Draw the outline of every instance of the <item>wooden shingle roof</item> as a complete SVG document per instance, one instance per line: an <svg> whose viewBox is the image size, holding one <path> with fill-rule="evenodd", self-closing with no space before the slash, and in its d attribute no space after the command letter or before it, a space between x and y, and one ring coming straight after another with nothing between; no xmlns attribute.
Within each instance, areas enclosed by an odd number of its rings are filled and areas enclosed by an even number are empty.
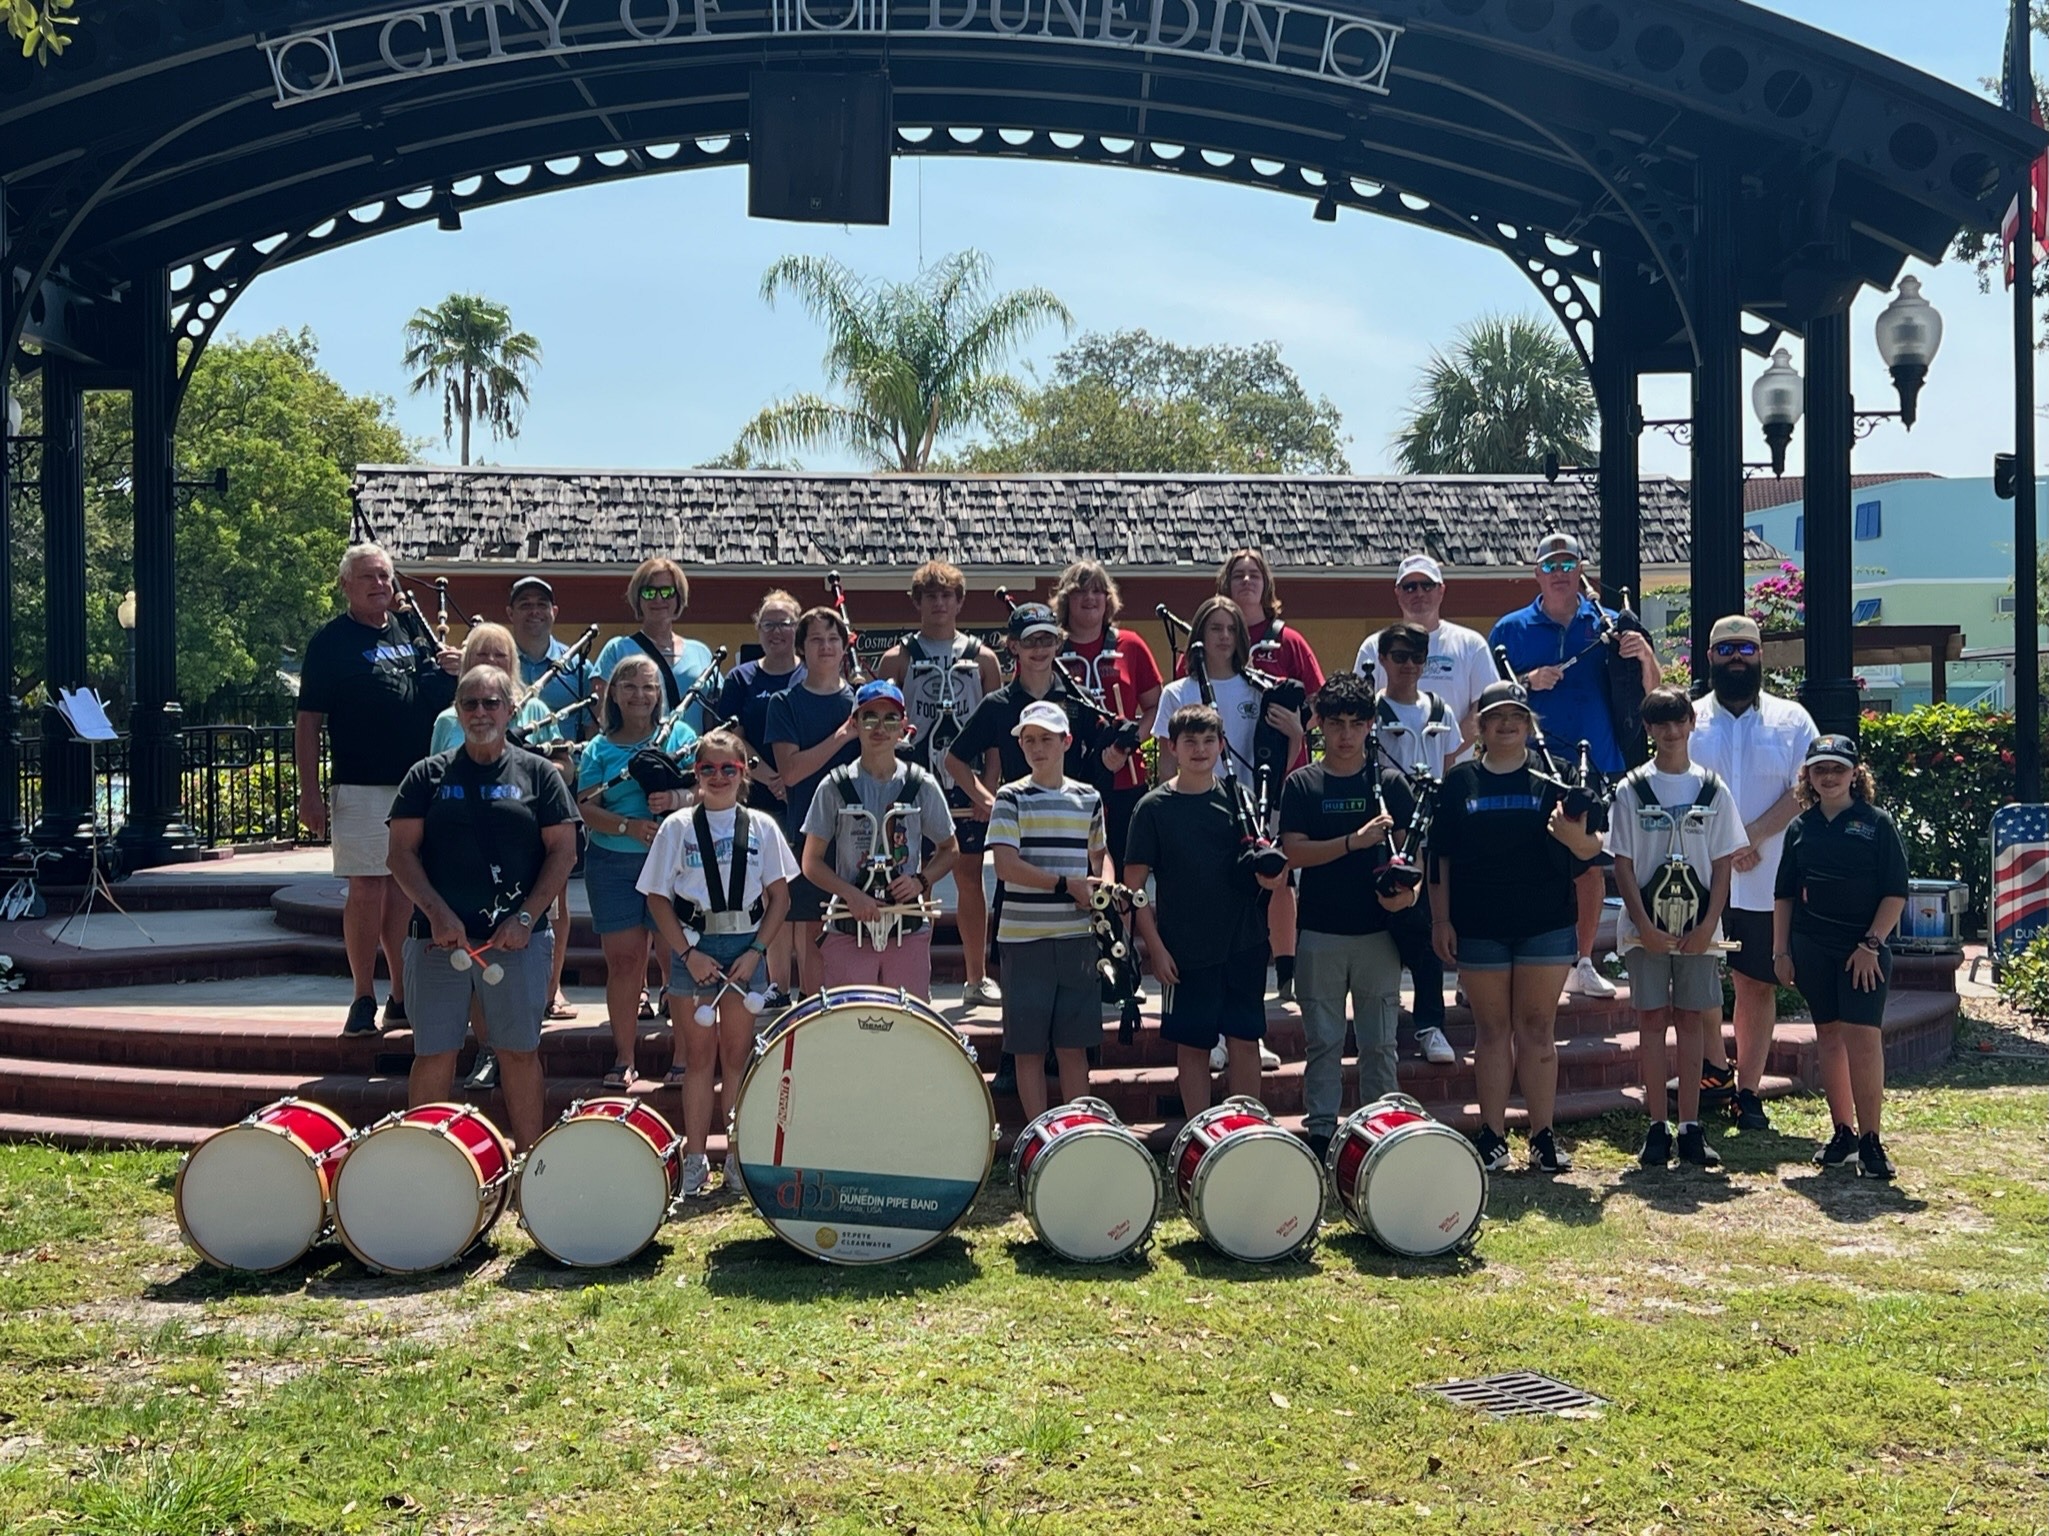
<svg viewBox="0 0 2049 1536"><path fill-rule="evenodd" d="M745 569L910 566L937 556L967 567L1038 568L1088 556L1121 569L1209 568L1236 546L1257 546L1278 568L1307 572L1391 568L1419 549L1457 567L1525 568L1540 535L1554 526L1575 533L1592 553L1598 548L1599 502L1592 478L1488 477L1272 477L1127 475L913 476L815 473L470 468L359 466L354 485L358 508L396 558L408 562L513 563L554 567L630 567L650 553L674 554L688 566ZM1684 568L1690 557L1688 486L1668 477L1645 477L1641 484L1643 565ZM1777 559L1773 547L1746 534L1746 560Z"/></svg>

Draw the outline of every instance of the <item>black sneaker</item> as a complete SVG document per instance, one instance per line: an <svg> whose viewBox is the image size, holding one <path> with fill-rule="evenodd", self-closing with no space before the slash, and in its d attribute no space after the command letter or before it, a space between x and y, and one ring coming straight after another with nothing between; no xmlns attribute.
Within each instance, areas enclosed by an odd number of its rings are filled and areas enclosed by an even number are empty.
<svg viewBox="0 0 2049 1536"><path fill-rule="evenodd" d="M998 1069L990 1082L990 1091L994 1096L1013 1095L1017 1092L1017 1082L1014 1059L1006 1052L1001 1056Z"/></svg>
<svg viewBox="0 0 2049 1536"><path fill-rule="evenodd" d="M1483 1169L1489 1172L1500 1172L1509 1166L1509 1144L1505 1136L1498 1135L1484 1124L1474 1133L1473 1140L1480 1157Z"/></svg>
<svg viewBox="0 0 2049 1536"><path fill-rule="evenodd" d="M1734 1114L1736 1126L1746 1130L1769 1130L1771 1126L1758 1094L1752 1090L1738 1089L1734 1099Z"/></svg>
<svg viewBox="0 0 2049 1536"><path fill-rule="evenodd" d="M779 986L772 983L763 995L763 1012L777 1012L792 1006L794 999Z"/></svg>
<svg viewBox="0 0 2049 1536"><path fill-rule="evenodd" d="M1863 1134L1859 1141L1857 1169L1859 1177L1881 1180L1892 1180L1895 1176L1895 1166L1887 1156L1877 1132Z"/></svg>
<svg viewBox="0 0 2049 1536"><path fill-rule="evenodd" d="M464 1082L465 1089L486 1093L498 1087L500 1077L499 1061L494 1051L484 1046L479 1051L471 1072Z"/></svg>
<svg viewBox="0 0 2049 1536"><path fill-rule="evenodd" d="M1837 1123L1830 1141L1813 1153L1812 1162L1817 1167L1830 1167L1839 1165L1857 1154L1859 1145L1857 1136L1849 1125Z"/></svg>
<svg viewBox="0 0 2049 1536"><path fill-rule="evenodd" d="M1548 1127L1537 1132L1530 1137L1531 1166L1539 1171L1554 1174L1569 1171L1573 1164L1569 1155L1557 1146L1553 1130Z"/></svg>
<svg viewBox="0 0 2049 1536"><path fill-rule="evenodd" d="M1735 1072L1733 1067L1727 1064L1719 1065L1703 1060L1700 1077L1702 1095L1720 1095L1725 1097L1735 1090Z"/></svg>
<svg viewBox="0 0 2049 1536"><path fill-rule="evenodd" d="M1331 1133L1305 1132L1303 1138L1306 1145L1320 1165L1326 1161L1329 1148L1333 1137Z"/></svg>
<svg viewBox="0 0 2049 1536"><path fill-rule="evenodd" d="M387 1032L396 1028L409 1028L409 1019L404 1001L396 997L388 997L384 1007L382 1028Z"/></svg>
<svg viewBox="0 0 2049 1536"><path fill-rule="evenodd" d="M1661 1119L1652 1121L1638 1157L1639 1164L1646 1169L1663 1169L1669 1166L1673 1155L1673 1141L1668 1123Z"/></svg>
<svg viewBox="0 0 2049 1536"><path fill-rule="evenodd" d="M374 996L366 995L355 999L351 1005L342 1032L343 1038L374 1037L380 1033L377 1015L377 1005Z"/></svg>
<svg viewBox="0 0 2049 1536"><path fill-rule="evenodd" d="M1697 1123L1681 1127L1677 1140L1677 1156L1680 1161L1693 1166L1708 1169L1715 1169L1721 1166L1722 1161L1715 1149L1707 1145L1702 1127Z"/></svg>

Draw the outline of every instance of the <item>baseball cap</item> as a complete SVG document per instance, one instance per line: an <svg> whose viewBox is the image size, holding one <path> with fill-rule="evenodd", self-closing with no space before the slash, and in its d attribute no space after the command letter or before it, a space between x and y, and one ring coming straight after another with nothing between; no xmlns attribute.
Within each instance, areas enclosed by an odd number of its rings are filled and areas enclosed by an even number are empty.
<svg viewBox="0 0 2049 1536"><path fill-rule="evenodd" d="M1065 712L1060 706L1049 701L1040 700L1026 705L1011 732L1012 736L1020 736L1026 727L1038 727L1063 736L1071 734L1069 721Z"/></svg>
<svg viewBox="0 0 2049 1536"><path fill-rule="evenodd" d="M515 581L510 589L509 600L516 601L525 591L536 590L553 602L554 594L551 585L540 576L525 576Z"/></svg>
<svg viewBox="0 0 2049 1536"><path fill-rule="evenodd" d="M1439 562L1426 554L1415 554L1405 558L1399 566L1395 578L1396 585L1413 575L1422 575L1441 586L1445 580Z"/></svg>
<svg viewBox="0 0 2049 1536"><path fill-rule="evenodd" d="M901 689L893 682L886 679L875 679L863 685L856 693L856 709L880 700L894 703L900 709L905 708L905 697Z"/></svg>
<svg viewBox="0 0 2049 1536"><path fill-rule="evenodd" d="M1520 708L1528 712L1530 708L1528 691L1519 683L1506 680L1499 680L1484 687L1479 696L1476 715L1483 716L1492 709L1511 706Z"/></svg>
<svg viewBox="0 0 2049 1536"><path fill-rule="evenodd" d="M1042 603L1022 603L1012 610L1008 620L1007 631L1011 638L1020 639L1039 633L1060 634L1060 626L1052 609Z"/></svg>
<svg viewBox="0 0 2049 1536"><path fill-rule="evenodd" d="M1745 615L1730 615L1719 619L1713 625L1709 639L1710 644L1725 641L1747 640L1762 644L1761 628L1756 621Z"/></svg>
<svg viewBox="0 0 2049 1536"><path fill-rule="evenodd" d="M1849 768L1855 768L1859 761L1859 750L1856 742L1848 736L1834 734L1820 736L1808 746L1804 759L1805 763L1826 762L1837 763Z"/></svg>
<svg viewBox="0 0 2049 1536"><path fill-rule="evenodd" d="M1545 535L1539 542L1533 559L1539 562L1548 557L1562 555L1584 560L1584 551L1578 539L1569 533L1562 531L1554 531Z"/></svg>

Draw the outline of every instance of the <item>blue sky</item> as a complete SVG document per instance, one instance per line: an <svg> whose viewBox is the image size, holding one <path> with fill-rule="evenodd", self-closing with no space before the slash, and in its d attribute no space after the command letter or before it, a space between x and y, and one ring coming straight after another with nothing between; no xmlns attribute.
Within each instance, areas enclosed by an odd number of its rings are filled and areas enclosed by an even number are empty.
<svg viewBox="0 0 2049 1536"><path fill-rule="evenodd" d="M438 402L406 394L399 333L408 316L454 291L481 291L505 303L545 349L529 415L516 443L480 443L482 455L503 464L655 467L691 465L721 453L763 402L819 384L820 335L793 303L771 311L757 297L761 271L787 251L828 253L866 275L908 279L925 259L974 245L992 256L999 286L1046 285L1069 305L1081 331L1141 327L1184 344L1278 342L1311 393L1327 395L1343 413L1353 468L1370 474L1391 468L1389 443L1420 368L1463 324L1491 310L1548 313L1503 256L1367 214L1317 225L1306 200L1155 173L1034 163L899 158L890 228L854 230L747 220L744 168L699 171L534 198L469 214L457 235L419 226L296 264L257 280L228 317L235 333L311 326L326 366L348 389L394 396L405 429L429 440L428 459L455 459L441 440ZM1858 448L1857 468L1982 476L2011 435L2010 310L2003 293L1979 294L1974 273L1953 263L1919 272L1947 330L1912 435L1888 425ZM1791 0L1771 7L1969 87L1999 69L2005 0ZM1867 292L1856 308L1854 356L1860 404L1887 409L1896 402L1869 335L1883 298ZM1646 380L1646 415L1685 416L1685 382ZM1646 470L1686 474L1687 452L1649 432L1642 450ZM1042 363L1062 342L1049 330L1023 356ZM809 467L853 467L813 453Z"/></svg>

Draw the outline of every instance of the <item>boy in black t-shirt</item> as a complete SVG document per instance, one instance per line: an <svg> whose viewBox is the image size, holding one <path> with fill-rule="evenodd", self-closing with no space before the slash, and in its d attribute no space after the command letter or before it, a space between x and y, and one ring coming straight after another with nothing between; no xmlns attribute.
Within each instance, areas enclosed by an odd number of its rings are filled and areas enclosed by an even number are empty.
<svg viewBox="0 0 2049 1536"><path fill-rule="evenodd" d="M1362 1104L1396 1091L1401 957L1389 929L1390 915L1414 906L1418 889L1412 882L1388 895L1376 887L1376 874L1387 863L1392 830L1407 821L1412 805L1405 777L1368 760L1375 705L1371 684L1353 672L1328 677L1313 700L1325 742L1325 757L1290 774L1282 789L1279 826L1290 867L1301 871L1296 981L1307 1043L1304 1083L1306 1139L1319 1158L1326 1152L1342 1106L1342 1050L1347 1030L1346 1001L1352 999L1352 1029L1359 1042L1359 1091Z"/></svg>
<svg viewBox="0 0 2049 1536"><path fill-rule="evenodd" d="M1138 802L1128 838L1125 881L1135 888L1156 876L1156 900L1134 913L1151 970L1163 987L1162 1035L1177 1045L1177 1069L1184 1114L1192 1116L1209 1107L1211 1093L1209 1054L1221 1037L1227 1044L1226 1088L1229 1095L1260 1095L1259 1043L1265 1034L1266 894L1279 887L1286 876L1254 877L1244 861L1238 809L1215 774L1223 747L1222 720L1209 705L1188 705L1173 712L1168 739L1176 755L1177 773Z"/></svg>

